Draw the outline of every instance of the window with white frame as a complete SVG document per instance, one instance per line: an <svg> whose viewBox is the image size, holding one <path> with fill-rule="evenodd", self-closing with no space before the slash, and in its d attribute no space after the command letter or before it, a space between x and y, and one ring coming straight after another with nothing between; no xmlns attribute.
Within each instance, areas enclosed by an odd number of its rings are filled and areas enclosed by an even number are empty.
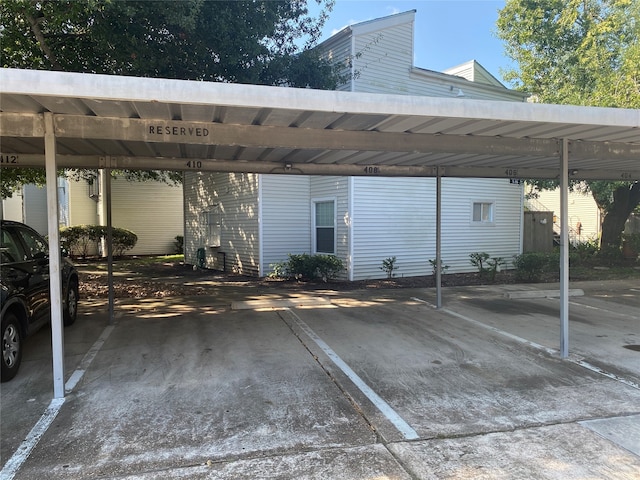
<svg viewBox="0 0 640 480"><path fill-rule="evenodd" d="M335 254L335 234L336 230L335 225L335 200L320 200L313 202L314 217L314 253L329 254Z"/></svg>
<svg viewBox="0 0 640 480"><path fill-rule="evenodd" d="M209 205L208 210L204 212L204 221L205 227L206 245L212 247L219 247L221 244L221 213L219 204Z"/></svg>
<svg viewBox="0 0 640 480"><path fill-rule="evenodd" d="M474 202L473 205L472 221L475 223L494 223L494 202Z"/></svg>

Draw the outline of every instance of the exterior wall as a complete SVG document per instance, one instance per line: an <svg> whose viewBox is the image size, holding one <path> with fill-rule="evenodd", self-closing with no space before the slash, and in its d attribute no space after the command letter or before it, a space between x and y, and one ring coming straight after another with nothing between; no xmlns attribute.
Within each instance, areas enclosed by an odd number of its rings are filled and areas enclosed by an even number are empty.
<svg viewBox="0 0 640 480"><path fill-rule="evenodd" d="M2 204L2 214L0 218L21 222L23 222L23 199L22 190L13 193L11 197L1 200Z"/></svg>
<svg viewBox="0 0 640 480"><path fill-rule="evenodd" d="M69 189L69 215L70 225L85 225L98 224L99 220L97 208L97 199L94 199L89 196L89 184L85 181L80 181L76 182L70 182Z"/></svg>
<svg viewBox="0 0 640 480"><path fill-rule="evenodd" d="M258 275L260 271L259 214L259 175L249 174L186 173L184 185L185 193L185 263L198 265L197 249L205 248L207 268L225 269L229 272L250 275ZM218 204L221 216L221 235L219 248L207 246L206 235L206 226L203 215L210 205Z"/></svg>
<svg viewBox="0 0 640 480"><path fill-rule="evenodd" d="M435 239L436 217L435 204L436 180L427 178L380 178L356 177L354 182L353 217L354 245L353 280L376 278L384 278L387 274L381 270L382 260L395 256L398 271L394 273L398 276L412 276L431 274L431 267L427 260L435 258Z"/></svg>
<svg viewBox="0 0 640 480"><path fill-rule="evenodd" d="M112 183L112 226L132 230L138 237L137 245L132 249L127 251L127 255L158 255L175 253L175 237L183 234L183 221L182 188L170 186L164 183L152 181L138 182L134 184L121 178L113 178Z"/></svg>
<svg viewBox="0 0 640 480"><path fill-rule="evenodd" d="M442 259L444 264L449 266L448 273L471 272L476 268L470 264L469 254L475 252L486 252L492 257L502 257L511 269L512 257L521 253L521 240L523 209L522 185L510 183L509 179L463 179L443 178L442 183L443 211L442 216ZM472 207L474 202L486 202L495 202L494 222L490 224L481 224L472 221Z"/></svg>
<svg viewBox="0 0 640 480"><path fill-rule="evenodd" d="M354 259L353 280L382 278L387 274L380 269L383 259L396 256L397 276L429 275L433 272L429 260L435 261L436 199L436 180L432 178L374 178L360 177L355 179L353 219L354 229ZM501 257L510 263L513 256L520 253L522 188L503 179L470 179L442 178L442 254L443 264L449 266L447 273L471 272L476 268L470 264L469 254L475 252L487 252L493 257ZM472 221L473 202L490 202L494 204L494 223L481 225Z"/></svg>
<svg viewBox="0 0 640 480"><path fill-rule="evenodd" d="M350 262L350 246L349 242L350 234L349 227L350 223L349 200L349 177L323 176L319 177L312 177L310 183L310 191L309 202L319 199L335 199L336 229L336 251L335 255L342 260L347 268L349 268ZM309 203L309 208L311 211L311 203Z"/></svg>
<svg viewBox="0 0 640 480"><path fill-rule="evenodd" d="M568 220L570 229L570 241L573 243L579 243L591 240L598 240L601 233L601 224L602 218L598 207L591 194L573 191L569 193L568 204L568 212L569 216ZM554 212L556 219L555 225L557 225L556 229L559 233L560 215L560 189L550 191L545 191L539 192L538 200L532 203L533 209L538 210L546 210ZM579 223L582 228L577 228Z"/></svg>
<svg viewBox="0 0 640 480"><path fill-rule="evenodd" d="M261 191L262 215L261 220L262 236L262 268L261 275L266 275L272 270L270 265L286 261L289 254L311 253L311 213L309 204L310 176L262 175L261 180Z"/></svg>

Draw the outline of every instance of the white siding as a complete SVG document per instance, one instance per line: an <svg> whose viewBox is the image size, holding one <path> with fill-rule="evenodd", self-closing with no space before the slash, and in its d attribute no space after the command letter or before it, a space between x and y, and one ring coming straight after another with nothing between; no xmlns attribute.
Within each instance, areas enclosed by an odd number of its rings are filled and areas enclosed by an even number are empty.
<svg viewBox="0 0 640 480"><path fill-rule="evenodd" d="M197 248L205 248L207 268L222 268L221 259L224 253L226 271L249 275L259 275L259 251L258 174L220 174L186 173L185 178L185 200L187 207L185 211L185 262L191 264L197 264ZM203 213L213 204L218 204L220 208L222 226L220 247L206 247Z"/></svg>
<svg viewBox="0 0 640 480"><path fill-rule="evenodd" d="M309 203L310 176L263 175L261 188L263 261L261 275L265 275L271 271L270 265L286 261L288 254L310 253L311 243L311 223Z"/></svg>
<svg viewBox="0 0 640 480"><path fill-rule="evenodd" d="M427 275L432 273L432 267L428 260L435 260L436 196L436 179L420 179L372 178L358 177L355 181L353 222L354 226L354 280L373 278L382 278L387 274L380 269L383 259L396 256L397 276ZM511 264L513 255L520 253L520 237L522 212L521 203L522 186L510 184L508 180L461 179L443 178L442 183L442 243L442 262L450 267L446 273L470 272L475 270L469 261L469 254L475 252L487 252L493 257L502 257ZM494 222L489 225L477 225L472 222L472 206L474 201L489 201L495 204Z"/></svg>
<svg viewBox="0 0 640 480"><path fill-rule="evenodd" d="M396 26L355 37L355 53L361 55L354 60L356 76L355 85L355 91L373 93L387 93L391 92L405 94L412 92L409 83L409 75L412 65L413 20Z"/></svg>
<svg viewBox="0 0 640 480"><path fill-rule="evenodd" d="M521 253L521 229L523 213L522 195L523 187L517 184L511 184L508 179L464 179L442 178L443 211L442 216L442 257L444 265L449 265L448 273L471 272L475 270L469 260L469 253L486 252L492 257L502 257L508 264L508 268L512 268L513 256ZM494 206L494 222L490 224L479 224L472 221L473 202L492 202Z"/></svg>
<svg viewBox="0 0 640 480"><path fill-rule="evenodd" d="M349 263L349 226L350 222L348 177L323 176L310 178L310 199L307 203L310 212L311 206L310 201L319 198L335 198L336 202L336 256L342 260L346 267ZM347 272L344 272L343 278L346 278Z"/></svg>
<svg viewBox="0 0 640 480"><path fill-rule="evenodd" d="M170 254L175 252L175 236L183 234L183 221L182 188L170 186L161 182L149 181L133 183L121 178L113 178L112 183L112 226L128 229L135 233L138 238L136 246L125 253L129 255L152 255Z"/></svg>
<svg viewBox="0 0 640 480"><path fill-rule="evenodd" d="M423 178L379 178L357 177L354 181L353 218L354 230L354 248L353 279L384 278L387 274L381 270L382 260L396 256L397 276L408 276L425 275L432 272L428 260L435 258L435 180Z"/></svg>

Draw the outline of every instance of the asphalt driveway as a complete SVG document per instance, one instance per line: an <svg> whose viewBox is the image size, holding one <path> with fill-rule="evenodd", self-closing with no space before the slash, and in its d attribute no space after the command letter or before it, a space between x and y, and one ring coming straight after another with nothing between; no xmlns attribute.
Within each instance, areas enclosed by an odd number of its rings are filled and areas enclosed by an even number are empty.
<svg viewBox="0 0 640 480"><path fill-rule="evenodd" d="M505 287L445 289L445 310L435 310L432 289L339 292L325 291L257 295L249 289L211 297L204 296L119 303L117 323L109 327L104 304L81 304L80 320L65 333L68 396L64 402L51 406L50 335L44 331L30 339L20 375L2 386L2 445L3 479L60 478L296 478L379 479L451 478L600 478L637 479L640 466L640 352L624 347L640 343L640 293L633 284L584 285L585 296L571 298L571 359L561 361L556 353L560 328L554 298L519 300L505 298ZM33 444L33 426L48 413L50 423Z"/></svg>

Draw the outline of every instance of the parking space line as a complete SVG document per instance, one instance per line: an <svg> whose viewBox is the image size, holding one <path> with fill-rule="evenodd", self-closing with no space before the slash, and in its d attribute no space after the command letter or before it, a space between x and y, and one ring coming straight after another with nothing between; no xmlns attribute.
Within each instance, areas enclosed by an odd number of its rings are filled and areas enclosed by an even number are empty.
<svg viewBox="0 0 640 480"><path fill-rule="evenodd" d="M439 311L443 312L461 319L478 326L489 330L511 339L539 350L541 350L551 355L555 355L559 353L559 351L534 342L530 341L497 328L478 321L453 311L446 308L441 308ZM435 309L436 306L426 301L416 297L411 297L411 300L425 304Z"/></svg>
<svg viewBox="0 0 640 480"><path fill-rule="evenodd" d="M42 416L31 430L16 452L8 460L0 472L0 480L12 480L22 465L36 446L41 438L48 429L64 404L66 398L60 398L52 400ZM115 327L114 325L108 325L83 358L78 367L69 378L65 385L65 393L70 393L76 386Z"/></svg>
<svg viewBox="0 0 640 480"><path fill-rule="evenodd" d="M116 325L108 325L103 331L102 333L83 358L78 367L73 373L66 383L65 386L65 393L71 393L73 390L84 375L84 374L112 332Z"/></svg>
<svg viewBox="0 0 640 480"><path fill-rule="evenodd" d="M461 319L478 326L489 330L511 339L547 353L551 355L558 355L559 351L536 343L473 319L443 307L440 311ZM566 359L568 361L586 369L636 389L640 389L640 385L634 382L602 369L574 355ZM435 309L436 306L425 300L415 297L411 297L411 300L425 304Z"/></svg>
<svg viewBox="0 0 640 480"><path fill-rule="evenodd" d="M418 433L383 399L356 374L337 354L329 345L325 342L299 317L291 310L287 308L285 310L289 312L297 326L304 331L307 336L313 340L316 344L333 362L354 384L375 406L397 429L407 440L419 439Z"/></svg>
<svg viewBox="0 0 640 480"><path fill-rule="evenodd" d="M39 420L29 433L18 449L6 463L0 472L0 479L5 480L9 480L13 479L19 469L30 454L58 414L65 401L64 397L57 399L53 399Z"/></svg>

